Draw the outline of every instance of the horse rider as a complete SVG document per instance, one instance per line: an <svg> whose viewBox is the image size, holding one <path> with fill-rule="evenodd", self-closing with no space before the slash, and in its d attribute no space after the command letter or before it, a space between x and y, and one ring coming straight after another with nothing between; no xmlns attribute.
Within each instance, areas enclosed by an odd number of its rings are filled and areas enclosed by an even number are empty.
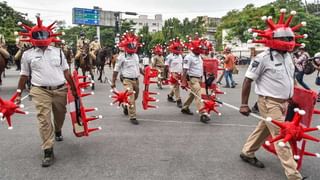
<svg viewBox="0 0 320 180"><path fill-rule="evenodd" d="M14 58L17 68L17 69L15 70L20 71L21 67L21 60L23 52L27 50L32 47L32 44L28 42L22 41L23 40L27 39L27 37L22 35L21 37L20 35L20 40L18 37L16 40L16 47L19 49L15 55ZM21 32L26 33L24 32L28 32L24 29L19 32Z"/></svg>
<svg viewBox="0 0 320 180"><path fill-rule="evenodd" d="M98 36L94 36L94 40L89 44L89 48L90 60L91 62L89 63L95 65L92 67L95 67L96 62L96 58L97 54L99 51L100 49L101 51L101 44L100 44Z"/></svg>
<svg viewBox="0 0 320 180"><path fill-rule="evenodd" d="M75 64L78 66L80 65L80 56L82 53L84 44L86 44L90 42L85 36L85 33L84 32L80 32L80 37L77 41L77 51L75 57L75 62L79 64Z"/></svg>
<svg viewBox="0 0 320 180"><path fill-rule="evenodd" d="M11 56L10 55L6 48L6 44L4 35L0 34L0 54L4 57L7 70L9 67L7 65L9 61Z"/></svg>

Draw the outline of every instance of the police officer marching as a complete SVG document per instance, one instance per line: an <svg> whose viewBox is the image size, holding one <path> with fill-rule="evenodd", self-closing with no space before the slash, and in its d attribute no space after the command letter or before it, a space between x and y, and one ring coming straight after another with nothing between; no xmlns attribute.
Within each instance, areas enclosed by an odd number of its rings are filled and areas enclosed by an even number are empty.
<svg viewBox="0 0 320 180"><path fill-rule="evenodd" d="M20 33L20 35L25 35L29 37L27 41L32 43L34 47L24 52L22 56L22 61L19 84L17 88L23 90L26 82L29 76L32 75L31 83L33 84L29 95L31 96L36 109L40 135L42 142L41 146L44 153L42 161L42 167L47 167L52 165L54 161L54 155L53 150L54 140L59 141L63 140L61 129L65 119L67 99L67 88L65 84L66 79L71 88L73 96L77 97L76 89L74 83L68 70L69 68L65 57L60 48L49 46L53 42L58 42L59 40L54 38L61 34L53 34L51 27L47 27L43 26L39 16L37 16L37 20L38 24L33 28L23 25L23 27L28 27L27 29L31 31L30 33ZM21 92L16 100L19 105L21 98ZM53 114L53 124L51 120L51 111Z"/></svg>
<svg viewBox="0 0 320 180"><path fill-rule="evenodd" d="M134 34L132 31L126 33L122 36L121 40L118 45L120 49L125 51L120 53L117 59L113 73L112 83L111 87L114 88L116 87L116 81L118 74L120 74L120 78L123 84L124 88L128 90L133 93L129 98L130 105L126 106L123 106L123 111L125 115L129 115L129 119L132 124L136 125L140 124L136 117L136 102L135 102L138 97L139 93L139 77L141 73L143 76L143 70L139 64L139 58L137 54L136 54L140 45L141 45L139 41L139 37Z"/></svg>
<svg viewBox="0 0 320 180"><path fill-rule="evenodd" d="M159 44L158 44L153 48L152 53L153 53L152 62L152 67L158 70L159 72L158 80L157 84L160 89L162 89L162 82L164 79L166 75L164 74L165 72L164 67L165 69L165 66L163 54L163 49L161 45Z"/></svg>
<svg viewBox="0 0 320 180"><path fill-rule="evenodd" d="M261 116L265 118L270 117L275 120L283 122L288 104L288 100L293 97L294 89L294 66L292 57L290 53L294 50L295 46L300 45L295 42L295 34L289 25L292 18L296 11L291 12L291 16L286 25L283 24L283 20L285 15L286 10L282 9L279 23L275 26L271 19L263 18L269 26L274 25L273 27L263 31L263 35L259 34L255 34L254 37L262 35L262 40L252 40L256 43L263 43L270 48L257 55L251 63L245 75L242 90L240 113L244 115L248 116L251 111L248 105L248 101L252 83L254 80L256 85L255 92L259 95L258 102L258 106ZM273 138L280 133L280 128L269 122L264 121L260 121L256 128L251 134L244 145L240 155L241 159L249 164L259 168L265 168L264 164L255 157L255 153L265 142L267 138L270 134ZM280 146L275 142L275 150L287 177L290 180L301 180L302 176L297 169L297 164L293 156L292 151L288 143L283 146ZM250 29L250 32L262 32L262 30L254 30Z"/></svg>
<svg viewBox="0 0 320 180"><path fill-rule="evenodd" d="M188 48L192 51L187 55L186 55L183 61L183 71L182 82L181 86L185 89L189 86L191 91L193 91L189 93L189 96L183 105L181 112L188 115L193 115L189 108L193 100L195 99L195 102L197 109L201 115L200 117L200 121L204 123L206 123L211 120L210 119L209 115L205 112L201 112L202 103L200 98L201 96L201 85L203 73L203 62L201 57L200 54L204 53L204 50L208 48L204 45L204 40L198 37L197 33L196 36L193 40L189 39L191 40L187 43Z"/></svg>
<svg viewBox="0 0 320 180"><path fill-rule="evenodd" d="M183 45L179 38L178 37L176 38L170 42L168 48L170 53L166 58L165 64L169 69L172 88L171 92L167 95L167 98L169 102L176 102L178 107L182 109L182 103L180 95L180 85L179 80L181 79L182 71L182 63L183 59L181 54L183 53ZM175 96L175 100L174 101L173 96Z"/></svg>

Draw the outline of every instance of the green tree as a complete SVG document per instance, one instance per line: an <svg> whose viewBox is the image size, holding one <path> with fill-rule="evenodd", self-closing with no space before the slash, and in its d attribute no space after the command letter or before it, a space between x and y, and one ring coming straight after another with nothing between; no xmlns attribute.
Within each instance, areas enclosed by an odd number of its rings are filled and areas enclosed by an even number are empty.
<svg viewBox="0 0 320 180"><path fill-rule="evenodd" d="M17 23L20 22L30 26L33 26L33 23L25 18L23 13L16 11L12 8L9 6L8 6L6 1L2 2L0 2L0 33L4 35L8 44L14 44L17 37L14 34L14 32L22 30L20 29L22 28L18 26Z"/></svg>
<svg viewBox="0 0 320 180"><path fill-rule="evenodd" d="M320 25L320 18L306 12L305 6L301 0L279 0L265 5L260 7L255 7L251 4L247 5L242 11L234 10L227 13L221 20L221 24L218 26L216 36L218 47L221 51L222 45L222 29L229 29L229 35L228 39L232 39L235 37L239 38L242 42L246 42L247 40L252 38L252 35L247 32L247 29L251 28L266 29L266 24L261 19L262 16L271 16L275 19L278 20L280 14L279 12L281 8L286 8L288 13L293 10L297 11L297 14L293 20L291 24L295 25L303 21L307 21L307 26L302 28L298 33L303 34L305 33L309 35L310 38L304 40L299 40L300 43L304 42L308 51L312 54L318 51L318 47L320 47L320 41L319 43L320 35L319 31Z"/></svg>

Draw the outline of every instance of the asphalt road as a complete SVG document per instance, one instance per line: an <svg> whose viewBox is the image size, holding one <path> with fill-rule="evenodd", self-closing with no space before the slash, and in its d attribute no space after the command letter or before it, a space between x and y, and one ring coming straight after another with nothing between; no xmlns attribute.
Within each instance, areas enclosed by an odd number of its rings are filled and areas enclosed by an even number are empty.
<svg viewBox="0 0 320 180"><path fill-rule="evenodd" d="M140 105L141 99L139 99L138 116L139 126L132 125L122 113L121 109L109 105L111 101L108 84L96 83L95 95L85 98L85 106L90 107L98 107L99 111L91 114L101 114L104 118L91 123L90 127L102 126L102 130L91 134L89 137L78 138L74 136L68 113L63 129L64 141L56 143L54 148L56 159L55 165L45 169L40 166L42 154L34 106L27 98L23 103L30 115L13 115L13 130L7 130L7 124L0 123L0 179L80 179L144 180L268 180L279 180L286 179L278 158L262 149L258 151L257 156L267 167L263 169L258 169L242 162L238 155L246 139L258 123L256 119L242 116L238 112L226 107L218 108L223 116L211 115L212 121L208 124L200 123L198 115L189 116L181 114L180 110L172 103L166 102L166 95L169 91L169 86L159 91L154 85L151 90L160 92L158 105L159 109L144 111ZM240 73L234 77L239 84L235 89L222 89L228 94L220 96L222 101L238 106L240 105L240 93L245 67L239 67ZM4 99L8 99L16 89L18 77L18 73L12 69L7 71L7 75L0 89L0 96ZM302 170L302 174L312 180L318 180L320 175L319 168L320 162L317 158L305 157ZM307 145L310 152L320 152L319 145L310 141ZM314 84L315 74L306 77L306 82L316 89ZM314 115L313 125L320 124L319 117ZM250 100L254 102L256 95L252 92ZM320 138L320 132L312 133ZM183 101L188 93L183 92ZM118 83L118 89L123 87ZM111 77L109 69L107 75ZM194 105L191 110L195 112Z"/></svg>

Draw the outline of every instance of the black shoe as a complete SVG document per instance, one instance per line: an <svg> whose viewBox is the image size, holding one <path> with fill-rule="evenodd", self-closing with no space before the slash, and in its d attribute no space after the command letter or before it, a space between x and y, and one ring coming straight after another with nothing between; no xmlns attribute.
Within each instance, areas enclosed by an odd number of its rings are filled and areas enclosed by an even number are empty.
<svg viewBox="0 0 320 180"><path fill-rule="evenodd" d="M203 114L202 116L201 114L200 120L202 123L206 123L211 120L209 116L208 118L208 116Z"/></svg>
<svg viewBox="0 0 320 180"><path fill-rule="evenodd" d="M180 98L178 101L177 99L177 107L182 108L182 102Z"/></svg>
<svg viewBox="0 0 320 180"><path fill-rule="evenodd" d="M191 109L188 108L186 109L181 109L181 111L183 114L192 115L194 114L189 110Z"/></svg>
<svg viewBox="0 0 320 180"><path fill-rule="evenodd" d="M128 113L128 107L126 105L122 105L123 109L124 116L125 114L127 117Z"/></svg>
<svg viewBox="0 0 320 180"><path fill-rule="evenodd" d="M53 148L48 148L50 149L45 149L44 152L44 158L42 160L42 167L47 167L51 166L54 162L54 157Z"/></svg>
<svg viewBox="0 0 320 180"><path fill-rule="evenodd" d="M253 158L247 156L242 153L241 152L240 157L241 159L246 162L253 166L260 168L264 168L265 167L264 164L255 157Z"/></svg>
<svg viewBox="0 0 320 180"><path fill-rule="evenodd" d="M137 125L139 124L139 121L135 118L131 118L130 121L132 124Z"/></svg>
<svg viewBox="0 0 320 180"><path fill-rule="evenodd" d="M224 88L230 88L230 86L226 86L228 85L224 86L222 87Z"/></svg>
<svg viewBox="0 0 320 180"><path fill-rule="evenodd" d="M57 132L55 132L55 140L58 141L63 141L63 137L61 131Z"/></svg>
<svg viewBox="0 0 320 180"><path fill-rule="evenodd" d="M171 102L175 103L176 102L173 98L172 96L168 95L167 94L167 99L170 103Z"/></svg>

